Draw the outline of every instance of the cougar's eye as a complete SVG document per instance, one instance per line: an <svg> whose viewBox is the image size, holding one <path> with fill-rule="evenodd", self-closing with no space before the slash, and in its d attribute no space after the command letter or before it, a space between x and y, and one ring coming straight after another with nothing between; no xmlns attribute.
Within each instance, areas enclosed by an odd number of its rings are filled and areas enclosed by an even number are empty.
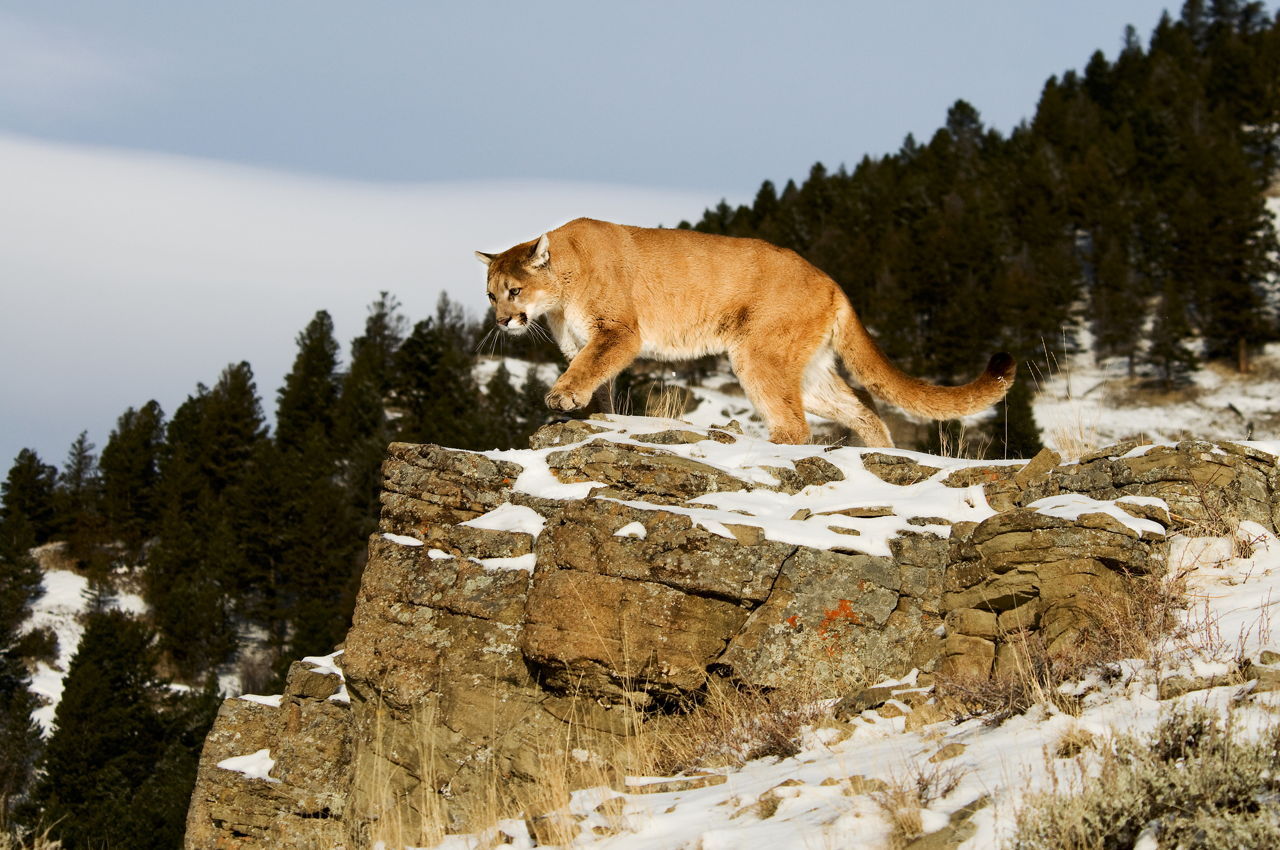
<svg viewBox="0 0 1280 850"><path fill-rule="evenodd" d="M514 298L520 294L522 288L511 288L508 293L509 299L514 300Z"/></svg>
<svg viewBox="0 0 1280 850"><path fill-rule="evenodd" d="M492 303L496 303L496 298L493 293L487 293L488 300Z"/></svg>

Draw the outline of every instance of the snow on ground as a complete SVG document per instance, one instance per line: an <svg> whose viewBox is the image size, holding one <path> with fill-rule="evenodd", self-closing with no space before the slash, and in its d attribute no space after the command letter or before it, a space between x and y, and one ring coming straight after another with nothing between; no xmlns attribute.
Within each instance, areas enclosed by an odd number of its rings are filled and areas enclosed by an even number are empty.
<svg viewBox="0 0 1280 850"><path fill-rule="evenodd" d="M1172 442L1187 438L1213 441L1270 440L1280 437L1280 344L1270 343L1251 362L1249 375L1238 374L1227 363L1207 363L1191 373L1189 386L1164 393L1144 377L1130 378L1125 358L1094 360L1091 335L1085 329L1076 335L1081 351L1067 357L1046 376L1023 369L1018 379L1032 382L1037 391L1032 406L1044 443L1068 455L1135 437L1155 442Z"/></svg>
<svg viewBox="0 0 1280 850"><path fill-rule="evenodd" d="M1068 734L1083 730L1105 741L1111 735L1148 733L1173 706L1198 704L1231 712L1240 728L1259 728L1280 710L1280 692L1250 694L1256 682L1203 688L1173 699L1158 699L1158 684L1170 676L1219 676L1245 660L1262 663L1280 647L1272 628L1280 603L1280 540L1255 523L1242 523L1235 539L1171 537L1169 575L1185 579L1190 604L1180 615L1190 635L1161 641L1147 657L1113 664L1113 675L1063 686L1082 700L1078 717L1043 704L992 727L981 718L939 722L909 731L902 712L869 709L846 724L807 730L797 756L753 761L739 768L707 770L704 778L678 786L656 785L673 777L632 777L626 793L600 787L575 792L566 810L582 820L574 848L649 850L769 847L773 850L806 850L829 847L875 850L886 846L892 828L871 790L877 783L906 784L922 776L950 774L955 788L927 806L922 816L925 833L946 827L952 814L985 800L971 820L976 832L960 846L969 850L997 847L1011 835L1016 811L1028 794L1051 789L1054 780L1074 776L1079 761L1055 757L1056 745ZM763 483L802 456L817 454L844 470L847 481L808 488L795 496L759 489L744 493L712 494L703 524L727 520L763 525L769 535L784 539L800 535L805 523L831 524L833 516L787 519L788 513L803 501L815 515L817 509L885 504L904 515L935 515L957 520L990 512L979 488L952 502L934 489L946 471L972 462L894 452L945 470L911 487L888 486L860 468L864 449L778 446L748 437L729 444L705 442L662 447ZM515 850L536 847L524 820L505 820L484 834L449 836L437 848L470 850L500 839ZM687 424L626 417L592 421L611 430L610 441L634 443L634 435ZM517 488L550 495L544 450L485 453L543 469L517 482ZM877 548L887 531L874 526L883 517L851 518L862 533L842 543ZM1039 509L1065 515L1099 506L1069 501L1044 503ZM1259 446L1280 454L1280 442ZM751 520L727 510L750 512ZM627 526L618 533L642 533ZM1165 532L1143 526L1138 532Z"/></svg>
<svg viewBox="0 0 1280 850"><path fill-rule="evenodd" d="M33 674L30 689L44 704L32 714L46 736L51 732L55 713L63 691L63 682L71 660L78 648L83 632L82 618L88 609L89 581L85 577L66 569L44 568L42 576L42 594L33 602L31 613L21 629L24 633L42 628L50 628L57 637L59 653L53 663L39 661ZM109 605L138 616L148 611L145 602L135 593L116 594Z"/></svg>
<svg viewBox="0 0 1280 850"><path fill-rule="evenodd" d="M485 355L479 358L474 367L472 373L481 389L485 388L500 365L505 365L511 377L511 384L518 389L523 385L531 368L535 370L538 379L549 387L560 374L559 365L552 363L533 363L529 361L512 357L497 357Z"/></svg>

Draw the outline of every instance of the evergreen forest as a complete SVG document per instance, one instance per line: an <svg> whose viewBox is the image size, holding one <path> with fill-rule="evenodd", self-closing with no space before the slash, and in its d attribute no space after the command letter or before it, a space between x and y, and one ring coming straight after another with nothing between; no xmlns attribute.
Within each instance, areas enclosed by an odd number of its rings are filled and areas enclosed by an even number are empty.
<svg viewBox="0 0 1280 850"><path fill-rule="evenodd" d="M376 526L381 462L387 443L398 439L476 449L521 447L549 417L535 368L519 383L502 366L480 387L474 365L491 321L473 321L445 295L433 315L412 324L389 293L369 306L362 334L342 348L323 309L296 335L296 358L281 387L265 401L248 362L233 363L171 411L143 398L123 411L100 450L82 432L59 467L24 448L0 484L0 830L48 829L67 848L178 847L201 742L220 700L218 678L235 677L248 692L274 693L291 659L328 653L346 634L368 537ZM728 236L761 238L796 251L837 280L887 353L905 370L941 382L967 381L996 349L1015 353L1025 378L1007 405L1028 424L1008 432L1014 456L1038 445L1029 411L1035 380L1065 354L1089 346L1098 358L1122 358L1132 375L1174 387L1204 360L1220 359L1244 371L1260 345L1280 338L1277 234L1264 202L1276 185L1280 138L1280 19L1255 2L1187 0L1177 17L1164 15L1145 42L1129 27L1113 60L1099 50L1079 69L1048 79L1031 116L1006 136L985 126L973 105L957 100L930 140L905 139L899 151L830 170L816 163L803 181L763 182L751 205L722 204L679 226ZM24 625L42 589L35 549L50 543L91 584L83 637L69 666L51 734L41 735L29 686L34 665L57 657L56 636ZM120 592L140 593L150 612L141 618L124 612L112 601ZM556 349L531 339L520 357L556 363Z"/></svg>

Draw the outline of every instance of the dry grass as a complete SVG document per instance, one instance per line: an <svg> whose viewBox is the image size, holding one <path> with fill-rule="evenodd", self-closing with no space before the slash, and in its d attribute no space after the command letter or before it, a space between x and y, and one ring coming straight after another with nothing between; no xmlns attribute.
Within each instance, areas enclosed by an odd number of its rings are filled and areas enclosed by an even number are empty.
<svg viewBox="0 0 1280 850"><path fill-rule="evenodd" d="M694 770L741 766L748 761L771 756L785 759L800 752L800 737L803 729L829 716L829 709L806 687L767 690L734 684L722 679L712 679L699 700L676 713L653 717L633 736L628 746L628 761L643 774L655 776L671 776Z"/></svg>
<svg viewBox="0 0 1280 850"><path fill-rule="evenodd" d="M955 717L982 716L993 726L1036 705L1048 705L1071 715L1079 713L1079 699L1064 687L1093 675L1107 682L1120 674L1114 663L1123 659L1144 658L1156 669L1164 666L1159 654L1168 650L1169 643L1161 638L1171 635L1183 641L1191 639L1186 630L1179 630L1177 612L1187 607L1184 576L1169 580L1154 576L1135 576L1125 579L1127 592L1082 591L1076 613L1087 619L1088 627L1079 639L1051 649L1038 631L1007 633L1000 637L1014 663L987 679L941 674L934 680L939 701L945 711Z"/></svg>
<svg viewBox="0 0 1280 850"><path fill-rule="evenodd" d="M1144 739L1122 736L1108 740L1105 746L1087 746L1090 758L1077 757L1074 774L1064 778L1052 770L1050 791L1029 797L1018 813L1010 850L1092 850L1135 846L1142 837L1155 846L1205 850L1230 847L1257 848L1280 847L1280 818L1275 807L1280 781L1274 766L1280 761L1280 722L1274 722L1254 739L1240 734L1231 715L1218 716L1201 706L1168 714L1153 733Z"/></svg>
<svg viewBox="0 0 1280 850"><path fill-rule="evenodd" d="M410 846L433 846L443 839L447 831L448 817L439 779L435 774L434 732L435 716L434 705L415 710L410 721L411 735L394 736L388 705L380 704L375 707L372 735L374 746L363 752L357 762L352 786L367 796L365 809L370 821L370 841L383 842L389 849ZM410 764L416 768L416 776L406 769Z"/></svg>
<svg viewBox="0 0 1280 850"><path fill-rule="evenodd" d="M1064 379L1066 390L1065 401L1070 413L1060 421L1041 425L1045 445L1053 448L1068 459L1078 458L1102 445L1096 415L1087 414L1083 396L1077 396L1073 390L1070 364L1062 366L1045 342L1041 341L1049 374L1042 373L1033 361L1028 361L1029 377L1038 392L1042 392L1049 380L1060 377Z"/></svg>
<svg viewBox="0 0 1280 850"><path fill-rule="evenodd" d="M19 837L8 831L0 830L0 850L62 850L61 842L50 837L47 829L36 834Z"/></svg>
<svg viewBox="0 0 1280 850"><path fill-rule="evenodd" d="M959 420L936 422L939 456L962 459L981 459L986 458L993 442L993 436L982 431L972 432Z"/></svg>
<svg viewBox="0 0 1280 850"><path fill-rule="evenodd" d="M30 833L22 832L8 821L8 813L10 809L10 802L8 798L0 797L0 850L62 850L62 843L49 835L52 826L40 827Z"/></svg>
<svg viewBox="0 0 1280 850"><path fill-rule="evenodd" d="M888 846L892 850L902 850L923 833L922 811L934 802L949 795L963 781L966 771L951 764L927 764L913 763L901 774L890 781L887 788L872 792L871 797L888 821L891 829Z"/></svg>

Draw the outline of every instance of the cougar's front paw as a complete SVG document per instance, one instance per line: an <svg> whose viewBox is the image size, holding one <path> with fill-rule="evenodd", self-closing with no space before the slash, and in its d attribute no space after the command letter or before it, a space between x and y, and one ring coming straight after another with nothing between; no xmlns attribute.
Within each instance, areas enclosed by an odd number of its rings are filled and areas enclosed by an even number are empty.
<svg viewBox="0 0 1280 850"><path fill-rule="evenodd" d="M589 394L579 394L560 388L553 388L545 397L545 403L550 409L568 411L584 407L590 399Z"/></svg>

